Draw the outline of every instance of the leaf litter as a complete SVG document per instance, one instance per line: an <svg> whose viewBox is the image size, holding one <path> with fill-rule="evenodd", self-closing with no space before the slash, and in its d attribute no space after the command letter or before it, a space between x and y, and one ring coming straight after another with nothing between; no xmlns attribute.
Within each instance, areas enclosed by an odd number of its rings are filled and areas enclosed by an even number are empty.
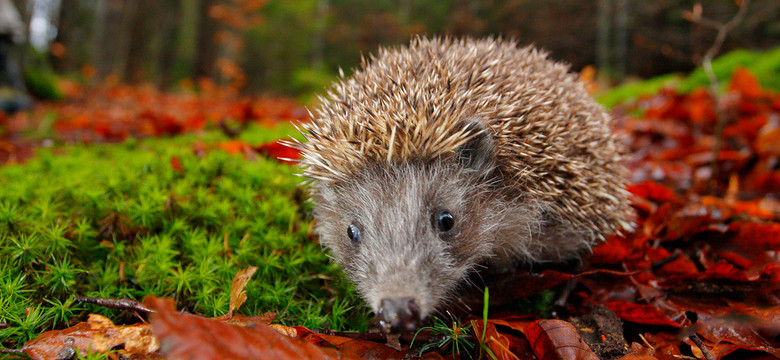
<svg viewBox="0 0 780 360"><path fill-rule="evenodd" d="M486 335L478 347L487 346L495 358L576 359L731 359L780 357L780 145L780 94L762 89L748 71L738 68L721 102L728 116L722 139L715 139L716 103L704 89L682 94L668 88L614 110L618 126L630 147L628 166L637 226L630 234L615 235L593 249L578 272L550 269L519 271L510 278L492 282L490 302L499 309L485 322L470 316L474 340ZM77 353L115 351L128 358L263 358L286 359L309 358L408 358L418 354L407 347L396 351L369 334L331 334L271 323L274 314L250 317L233 313L246 299L243 287L254 272L250 269L236 275L231 292L229 313L216 319L176 312L172 301L150 297L143 303L154 311L148 324L116 325L98 314L67 329L45 332L20 349L35 359L57 358ZM201 128L198 112L179 117L143 112L97 116L94 122L61 105L62 121L54 124L60 134L107 141L138 134L158 136ZM258 155L295 160L298 155L276 143L254 145L238 140L209 144L197 141L192 148L196 155L218 149L252 160ZM517 298L566 285L566 302L557 304L551 320L505 307ZM157 125L123 130L120 125L100 122L110 116L147 119ZM257 104L239 101L223 112L241 119L257 118ZM469 354L428 353L422 357L432 359L469 358ZM171 167L178 172L187 172L177 158L170 159ZM140 91L135 98L158 97ZM711 151L718 140L722 143L717 154ZM133 93L132 87L110 91ZM89 129L91 135L84 137L82 129Z"/></svg>

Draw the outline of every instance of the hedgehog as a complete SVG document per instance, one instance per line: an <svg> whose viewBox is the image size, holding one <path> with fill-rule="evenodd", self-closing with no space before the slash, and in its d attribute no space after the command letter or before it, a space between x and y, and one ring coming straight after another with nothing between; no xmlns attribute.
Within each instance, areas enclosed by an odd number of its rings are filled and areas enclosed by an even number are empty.
<svg viewBox="0 0 780 360"><path fill-rule="evenodd" d="M589 95L579 77L564 64L550 60L546 52L505 39L429 38L417 37L407 46L380 49L346 78L343 73L311 113L311 121L300 125L304 139L291 145L301 150L300 167L309 184L316 234L378 318L380 325L389 333L413 332L428 315L450 306L474 272L502 273L522 263L557 261L576 258L609 235L632 227L624 181L623 146L611 129L609 115Z"/></svg>

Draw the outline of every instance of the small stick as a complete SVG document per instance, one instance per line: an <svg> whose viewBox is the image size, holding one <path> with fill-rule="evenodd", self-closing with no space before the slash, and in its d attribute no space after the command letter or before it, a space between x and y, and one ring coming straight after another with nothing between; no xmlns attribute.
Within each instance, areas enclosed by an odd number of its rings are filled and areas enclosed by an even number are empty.
<svg viewBox="0 0 780 360"><path fill-rule="evenodd" d="M145 313L154 313L154 311L146 307L138 301L130 299L118 299L104 298L82 297L76 297L75 301L86 303L89 303L105 307L124 310L131 310L140 312Z"/></svg>
<svg viewBox="0 0 780 360"><path fill-rule="evenodd" d="M708 360L716 360L715 358L706 346L706 345L697 334L694 333L689 337L701 351L703 356Z"/></svg>
<svg viewBox="0 0 780 360"><path fill-rule="evenodd" d="M695 5L693 11L684 11L683 16L689 21L718 31L713 44L705 54L702 61L702 65L709 82L709 87L708 91L714 102L716 118L716 127L714 137L715 142L713 146L713 160L711 164L712 172L712 191L716 191L716 184L719 174L718 159L719 153L722 147L722 138L727 119L722 99L718 94L719 87L719 81L712 67L712 62L717 54L720 50L727 36L744 18L747 12L750 0L735 0L739 8L735 16L726 23L721 23L702 17L702 9L700 4Z"/></svg>
<svg viewBox="0 0 780 360"><path fill-rule="evenodd" d="M23 350L19 349L0 349L0 354L25 354L25 352Z"/></svg>
<svg viewBox="0 0 780 360"><path fill-rule="evenodd" d="M682 254L682 253L679 249L676 251L670 256L652 263L651 266L652 269L657 269L665 265L674 261L679 258Z"/></svg>

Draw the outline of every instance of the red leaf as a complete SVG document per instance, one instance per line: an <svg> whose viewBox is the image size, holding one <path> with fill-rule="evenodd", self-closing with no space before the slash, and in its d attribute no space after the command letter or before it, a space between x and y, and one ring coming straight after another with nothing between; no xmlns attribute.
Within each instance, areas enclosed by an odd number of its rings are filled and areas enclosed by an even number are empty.
<svg viewBox="0 0 780 360"><path fill-rule="evenodd" d="M702 88L692 91L686 98L686 105L688 112L688 118L694 123L703 123L711 121L715 119L716 115L714 108L714 103L708 90Z"/></svg>
<svg viewBox="0 0 780 360"><path fill-rule="evenodd" d="M219 148L231 154L236 154L243 153L245 147L252 147L248 143L238 140L233 140L231 141L226 141L218 144Z"/></svg>
<svg viewBox="0 0 780 360"><path fill-rule="evenodd" d="M663 227L658 228L656 234L661 235L662 240L675 240L688 237L705 229L708 224L712 223L713 219L710 209L699 204L693 203L689 203L685 207L674 212L672 216L666 219Z"/></svg>
<svg viewBox="0 0 780 360"><path fill-rule="evenodd" d="M562 320L539 320L530 324L524 329L524 333L537 357L542 360L561 360L570 359L597 360L598 358L592 351L587 344L583 342L574 326L567 322Z"/></svg>
<svg viewBox="0 0 780 360"><path fill-rule="evenodd" d="M196 114L191 116L184 121L182 125L184 132L190 132L200 130L205 128L206 122L205 117L200 114Z"/></svg>
<svg viewBox="0 0 780 360"><path fill-rule="evenodd" d="M720 261L712 267L708 269L701 275L699 280L721 280L745 282L748 281L747 275L742 271L736 268L731 264L725 261Z"/></svg>
<svg viewBox="0 0 780 360"><path fill-rule="evenodd" d="M629 185L627 189L629 192L637 196L660 203L676 202L680 201L678 197L671 189L657 183L650 181L645 181L641 183Z"/></svg>
<svg viewBox="0 0 780 360"><path fill-rule="evenodd" d="M761 96L763 92L759 83L755 76L742 66L736 68L732 76L729 86L729 90L739 93L746 98L757 98Z"/></svg>
<svg viewBox="0 0 780 360"><path fill-rule="evenodd" d="M755 146L757 150L760 154L765 154L779 156L780 154L780 127L778 127L773 129L762 132L757 138L755 142ZM763 117L766 118L766 115Z"/></svg>
<svg viewBox="0 0 780 360"><path fill-rule="evenodd" d="M170 162L172 167L174 171L181 173L185 172L180 161L178 157L174 156L172 156Z"/></svg>
<svg viewBox="0 0 780 360"><path fill-rule="evenodd" d="M297 161L294 161L300 159L300 151L297 149L291 147L282 142L278 141L267 143L259 146L254 149L260 153L283 162L293 164L297 163Z"/></svg>
<svg viewBox="0 0 780 360"><path fill-rule="evenodd" d="M695 263L684 253L677 253L672 261L666 263L655 271L656 275L678 275L686 277L695 277L699 272ZM648 248L645 255L650 261L656 262L665 260L673 256L669 251L661 247Z"/></svg>
<svg viewBox="0 0 780 360"><path fill-rule="evenodd" d="M741 221L737 221L729 224L729 230L737 232L736 239L733 241L739 246L759 251L772 250L780 250L780 224L776 223L760 223Z"/></svg>
<svg viewBox="0 0 780 360"><path fill-rule="evenodd" d="M734 265L742 269L746 269L750 267L752 263L751 261L736 253L732 251L724 251L719 254L721 258L722 258Z"/></svg>
<svg viewBox="0 0 780 360"><path fill-rule="evenodd" d="M591 264L618 264L626 260L633 250L632 242L624 237L618 236L612 236L607 239L607 241L594 247L592 255L590 259Z"/></svg>
<svg viewBox="0 0 780 360"><path fill-rule="evenodd" d="M606 304L607 307L614 312L619 317L624 320L640 324L653 325L664 325L679 328L681 325L675 322L670 319L654 306L650 305L643 305L632 303L619 301L615 301Z"/></svg>

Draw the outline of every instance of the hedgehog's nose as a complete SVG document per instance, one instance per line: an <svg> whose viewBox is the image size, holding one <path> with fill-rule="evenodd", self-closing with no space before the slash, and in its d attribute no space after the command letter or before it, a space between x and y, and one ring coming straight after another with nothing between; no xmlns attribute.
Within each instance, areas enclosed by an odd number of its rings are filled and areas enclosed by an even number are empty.
<svg viewBox="0 0 780 360"><path fill-rule="evenodd" d="M389 297L381 300L379 309L377 315L381 325L386 332L397 333L408 333L414 331L419 327L421 320L421 314L419 306L413 297Z"/></svg>

